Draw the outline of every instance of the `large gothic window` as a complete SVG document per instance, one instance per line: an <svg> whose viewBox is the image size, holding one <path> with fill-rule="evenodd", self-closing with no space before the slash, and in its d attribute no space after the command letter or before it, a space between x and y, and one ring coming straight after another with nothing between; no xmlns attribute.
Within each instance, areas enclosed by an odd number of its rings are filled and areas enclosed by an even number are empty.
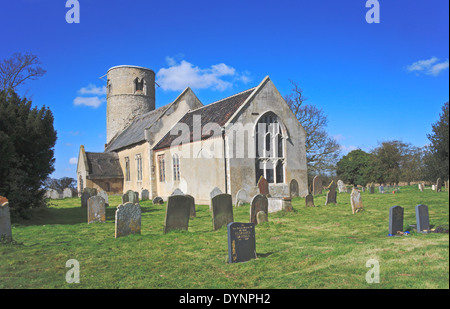
<svg viewBox="0 0 450 309"><path fill-rule="evenodd" d="M284 183L284 164L285 160L284 153L285 155L284 147L285 141L280 123L277 116L273 112L268 112L260 118L256 126L256 132L255 136L256 146L256 158L255 162L256 174L256 183L262 175L270 183Z"/></svg>

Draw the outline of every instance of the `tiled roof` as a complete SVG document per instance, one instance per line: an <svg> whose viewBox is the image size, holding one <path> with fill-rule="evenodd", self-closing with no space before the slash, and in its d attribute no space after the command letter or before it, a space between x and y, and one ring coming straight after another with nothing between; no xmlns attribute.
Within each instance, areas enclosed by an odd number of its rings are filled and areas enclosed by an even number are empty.
<svg viewBox="0 0 450 309"><path fill-rule="evenodd" d="M222 127L225 125L230 118L246 100L256 88L252 88L245 91L205 106L194 110L187 113L180 119L178 123L185 123L189 128L190 136L190 140L182 141L182 143L194 142L193 131L194 126L197 125L203 129L204 124L215 123ZM166 148L171 146L171 143L180 135L173 135L168 132L155 146L153 149L156 150ZM212 133L206 135L202 135L201 138L203 140L211 137ZM195 116L202 116L193 118ZM202 123L196 123L200 121Z"/></svg>
<svg viewBox="0 0 450 309"><path fill-rule="evenodd" d="M86 156L88 165L88 173L89 171L88 179L115 178L123 178L123 175L119 160L118 154L114 152L104 153L86 152Z"/></svg>

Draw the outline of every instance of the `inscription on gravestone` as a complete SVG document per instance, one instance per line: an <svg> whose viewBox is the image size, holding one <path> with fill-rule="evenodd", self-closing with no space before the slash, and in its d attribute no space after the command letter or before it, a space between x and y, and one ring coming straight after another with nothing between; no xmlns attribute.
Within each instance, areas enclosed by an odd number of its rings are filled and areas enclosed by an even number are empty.
<svg viewBox="0 0 450 309"><path fill-rule="evenodd" d="M415 207L416 215L417 232L425 232L429 230L430 229L429 222L429 215L428 206L426 205L420 204Z"/></svg>
<svg viewBox="0 0 450 309"><path fill-rule="evenodd" d="M246 223L232 222L227 225L228 243L228 251L229 263L235 263L248 261L256 258L255 223Z"/></svg>
<svg viewBox="0 0 450 309"><path fill-rule="evenodd" d="M389 209L389 234L394 235L396 235L398 231L402 232L403 231L404 209L400 206L394 206Z"/></svg>

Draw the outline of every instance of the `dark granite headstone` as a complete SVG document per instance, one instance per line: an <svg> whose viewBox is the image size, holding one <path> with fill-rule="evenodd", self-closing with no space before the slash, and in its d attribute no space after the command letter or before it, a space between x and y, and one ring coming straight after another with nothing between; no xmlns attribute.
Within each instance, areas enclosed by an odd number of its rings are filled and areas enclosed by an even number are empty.
<svg viewBox="0 0 450 309"><path fill-rule="evenodd" d="M269 213L268 210L268 201L267 197L261 194L256 194L253 198L251 202L250 211L250 222L255 224L256 226L257 222L257 218L256 216L259 211L263 211L267 214Z"/></svg>
<svg viewBox="0 0 450 309"><path fill-rule="evenodd" d="M403 232L404 211L404 209L400 206L394 206L389 209L389 234L394 235L396 235L398 231Z"/></svg>
<svg viewBox="0 0 450 309"><path fill-rule="evenodd" d="M246 223L232 222L227 225L228 241L228 249L229 263L235 263L248 261L256 258L256 251L255 228L255 223Z"/></svg>
<svg viewBox="0 0 450 309"><path fill-rule="evenodd" d="M192 202L192 198L188 197L184 195L174 195L168 197L166 212L165 217L164 230L164 234L172 230L188 230L189 221Z"/></svg>
<svg viewBox="0 0 450 309"><path fill-rule="evenodd" d="M428 231L430 229L429 222L429 217L428 206L426 205L420 204L422 205L417 205L415 208L416 213L416 217L417 231L420 232Z"/></svg>
<svg viewBox="0 0 450 309"><path fill-rule="evenodd" d="M229 194L218 194L212 198L211 202L212 208L212 214L213 230L216 230L223 226L233 222L233 213L232 196Z"/></svg>

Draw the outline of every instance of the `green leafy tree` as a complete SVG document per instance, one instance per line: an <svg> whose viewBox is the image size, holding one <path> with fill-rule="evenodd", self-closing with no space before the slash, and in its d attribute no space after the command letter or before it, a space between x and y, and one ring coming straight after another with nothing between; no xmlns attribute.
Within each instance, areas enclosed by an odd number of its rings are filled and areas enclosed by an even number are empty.
<svg viewBox="0 0 450 309"><path fill-rule="evenodd" d="M336 171L338 178L339 178L346 183L349 183L355 186L358 185L365 186L371 179L372 155L360 149L358 149L350 152L346 155L342 157L336 165Z"/></svg>
<svg viewBox="0 0 450 309"><path fill-rule="evenodd" d="M0 165L0 195L5 196L9 199L12 213L27 217L27 209L44 206L43 197L44 193L41 188L45 180L54 170L54 146L57 138L57 134L53 126L54 119L51 110L45 107L40 108L32 107L32 102L21 98L10 88L8 91L0 91L0 152L1 156Z"/></svg>

